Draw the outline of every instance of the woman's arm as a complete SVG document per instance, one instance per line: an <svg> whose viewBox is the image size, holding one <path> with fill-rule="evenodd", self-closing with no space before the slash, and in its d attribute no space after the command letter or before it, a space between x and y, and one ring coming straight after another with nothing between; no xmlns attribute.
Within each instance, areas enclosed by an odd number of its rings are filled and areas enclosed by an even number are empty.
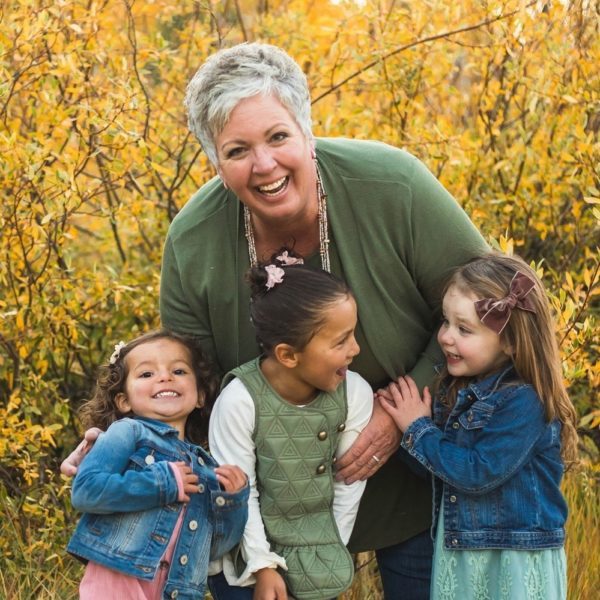
<svg viewBox="0 0 600 600"><path fill-rule="evenodd" d="M241 574L236 572L230 558L225 557L223 566L228 582L232 585L244 586L253 584L256 580L252 574L264 568L285 567L285 560L271 551L260 512L259 496L256 479L256 462L255 447L252 437L255 424L254 402L240 379L234 379L220 394L211 413L209 432L209 446L212 454L219 463L236 464L247 474L250 487L250 494L248 502L248 518L241 544L242 555L247 565Z"/></svg>

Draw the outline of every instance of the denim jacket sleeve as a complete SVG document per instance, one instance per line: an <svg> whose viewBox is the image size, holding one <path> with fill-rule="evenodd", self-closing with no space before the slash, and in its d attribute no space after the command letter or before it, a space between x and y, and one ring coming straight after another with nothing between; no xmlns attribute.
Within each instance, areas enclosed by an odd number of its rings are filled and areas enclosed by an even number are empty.
<svg viewBox="0 0 600 600"><path fill-rule="evenodd" d="M159 461L132 469L130 459L135 452L137 435L135 423L127 419L113 423L105 433L101 434L79 468L72 489L72 503L75 509L86 513L105 514L116 512L130 512L151 509L176 501L178 496L177 483L167 461Z"/></svg>
<svg viewBox="0 0 600 600"><path fill-rule="evenodd" d="M461 413L450 415L443 432L429 417L422 417L414 421L405 431L401 445L434 475L459 490L469 493L485 493L501 485L516 472L531 456L538 441L547 427L543 407L537 395L530 386L517 386L497 393L490 399L478 400Z"/></svg>

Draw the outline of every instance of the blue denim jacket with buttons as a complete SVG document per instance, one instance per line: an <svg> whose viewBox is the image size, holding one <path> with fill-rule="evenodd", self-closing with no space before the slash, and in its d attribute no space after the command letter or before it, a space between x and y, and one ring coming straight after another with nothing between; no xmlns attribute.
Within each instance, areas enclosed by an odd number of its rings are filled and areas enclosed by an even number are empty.
<svg viewBox="0 0 600 600"><path fill-rule="evenodd" d="M544 408L533 387L519 381L512 366L458 391L455 405L450 412L437 398L434 407L434 418L422 417L413 422L404 433L402 446L433 474L434 500L432 535L436 532L438 510L444 510L444 546L449 549L486 549L497 548L528 549L555 548L563 545L567 506L560 490L563 468L560 453L560 423L555 420L549 423L545 419Z"/></svg>
<svg viewBox="0 0 600 600"><path fill-rule="evenodd" d="M200 447L178 439L178 432L167 424L154 420L134 417L122 419L112 424L98 439L80 466L73 484L72 499L73 506L84 513L67 548L70 553L85 561L90 560L109 568L147 581L154 578L181 512L186 509L162 598L203 598L209 560L219 557L240 541L247 518L248 486L236 493L228 493L222 490L214 472L217 462ZM200 493L191 494L190 503L178 503L178 489L175 477L168 462L185 461L199 478Z"/></svg>

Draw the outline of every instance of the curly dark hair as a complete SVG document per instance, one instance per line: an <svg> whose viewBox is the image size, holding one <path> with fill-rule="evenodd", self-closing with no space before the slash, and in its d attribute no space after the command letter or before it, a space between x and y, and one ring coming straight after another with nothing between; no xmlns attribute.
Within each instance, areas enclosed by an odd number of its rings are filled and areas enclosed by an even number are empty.
<svg viewBox="0 0 600 600"><path fill-rule="evenodd" d="M119 393L124 393L128 372L126 357L133 349L143 344L162 339L174 340L189 350L196 380L198 392L204 395L204 406L193 410L186 420L185 435L192 442L206 447L208 438L208 424L210 413L219 389L219 378L211 362L206 356L195 339L166 329L160 329L143 335L131 341L120 349L114 362L101 365L98 370L98 374L93 396L82 405L78 412L84 428L95 427L105 430L115 421L128 415L121 412L118 408L115 399Z"/></svg>

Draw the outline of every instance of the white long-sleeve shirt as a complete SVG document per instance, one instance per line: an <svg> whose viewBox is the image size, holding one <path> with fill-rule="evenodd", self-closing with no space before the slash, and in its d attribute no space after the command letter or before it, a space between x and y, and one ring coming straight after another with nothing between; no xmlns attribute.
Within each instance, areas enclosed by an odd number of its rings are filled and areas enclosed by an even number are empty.
<svg viewBox="0 0 600 600"><path fill-rule="evenodd" d="M265 567L286 567L284 558L271 551L260 512L259 495L256 483L256 450L252 436L255 425L255 409L253 399L240 379L234 379L221 392L212 411L209 432L209 445L213 456L221 464L237 464L249 477L250 490L248 519L241 543L242 556L246 562L246 569L238 577L228 554L223 559L223 572L230 585L247 586L255 584L254 572ZM368 383L359 374L347 371L347 413L346 428L339 436L336 457L343 455L370 420L373 404L373 393ZM366 482L358 481L350 485L334 480L333 514L342 541L346 544L350 537ZM211 572L218 572L218 565L212 564Z"/></svg>

